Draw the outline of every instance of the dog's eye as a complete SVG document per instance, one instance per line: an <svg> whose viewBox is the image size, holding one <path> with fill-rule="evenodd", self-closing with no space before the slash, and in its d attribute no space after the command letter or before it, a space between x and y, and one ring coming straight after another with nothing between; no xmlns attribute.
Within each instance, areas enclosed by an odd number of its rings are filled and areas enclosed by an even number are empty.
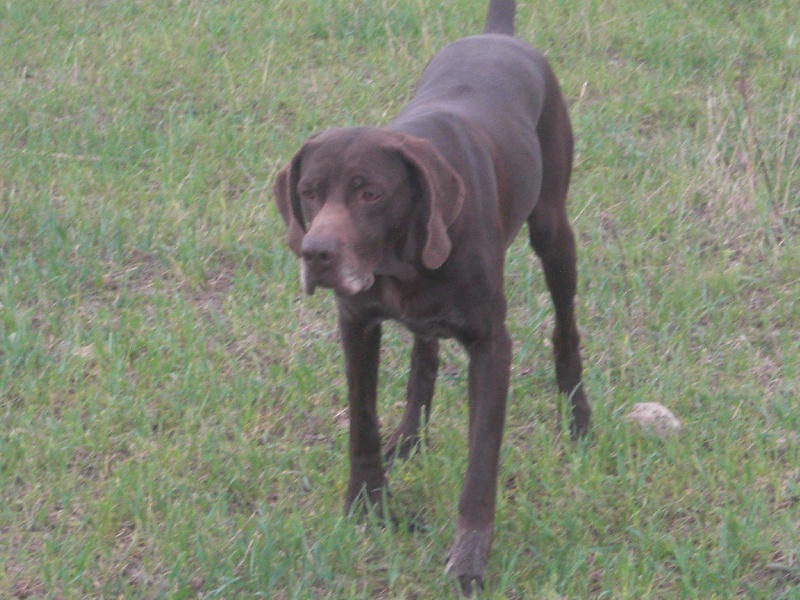
<svg viewBox="0 0 800 600"><path fill-rule="evenodd" d="M301 198L306 201L313 202L317 200L317 195L316 191L312 190L304 190L300 192Z"/></svg>
<svg viewBox="0 0 800 600"><path fill-rule="evenodd" d="M367 202L373 202L377 200L379 196L375 191L368 189L360 189L359 192L359 196L362 201Z"/></svg>

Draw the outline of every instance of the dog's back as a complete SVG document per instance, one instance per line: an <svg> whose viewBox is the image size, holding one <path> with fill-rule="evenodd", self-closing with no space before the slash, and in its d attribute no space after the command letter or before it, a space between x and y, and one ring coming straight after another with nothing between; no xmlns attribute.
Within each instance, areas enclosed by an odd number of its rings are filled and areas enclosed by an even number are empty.
<svg viewBox="0 0 800 600"><path fill-rule="evenodd" d="M556 123L561 130L558 135L568 139L570 152L562 152L561 166L551 170L560 179L568 177L571 161L571 133L566 115L566 107L554 73L543 55L526 43L514 37L514 0L492 0L483 34L463 38L448 45L430 60L419 80L413 98L392 122L390 128L427 139L455 166L464 159L463 150L469 147L486 147L482 139L489 138L495 151L491 158L497 172L501 167L505 174L498 177L498 191L486 197L500 197L501 229L507 248L532 210L542 187L542 145L550 135L541 135L548 122ZM462 151L462 156L453 155L453 148ZM469 173L462 170L462 177L469 177Z"/></svg>

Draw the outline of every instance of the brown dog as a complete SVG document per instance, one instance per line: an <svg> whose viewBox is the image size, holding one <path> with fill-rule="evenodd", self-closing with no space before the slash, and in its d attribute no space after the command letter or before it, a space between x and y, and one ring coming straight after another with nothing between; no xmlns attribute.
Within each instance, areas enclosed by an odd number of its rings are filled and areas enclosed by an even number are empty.
<svg viewBox="0 0 800 600"><path fill-rule="evenodd" d="M504 254L526 220L531 244L541 261L556 313L553 341L558 388L572 400L574 433L586 432L591 412L582 388L579 337L575 321L576 261L574 238L564 210L572 163L573 139L565 102L551 68L540 53L513 37L514 0L491 0L484 34L462 39L445 48L428 63L410 103L386 128L336 129L312 135L277 176L273 192L288 230L288 244L301 259L302 288L310 295L320 285L336 292L347 382L350 417L350 479L344 508L348 511L360 495L379 505L386 484L376 406L381 320L396 319L415 333L404 420L389 440L386 459L406 455L417 439L422 411L429 414L438 364L438 338L455 337L469 354L469 461L459 501L456 537L447 559L447 570L467 593L482 584L494 525L498 466L511 361L511 341L505 324L506 302L503 286Z"/></svg>

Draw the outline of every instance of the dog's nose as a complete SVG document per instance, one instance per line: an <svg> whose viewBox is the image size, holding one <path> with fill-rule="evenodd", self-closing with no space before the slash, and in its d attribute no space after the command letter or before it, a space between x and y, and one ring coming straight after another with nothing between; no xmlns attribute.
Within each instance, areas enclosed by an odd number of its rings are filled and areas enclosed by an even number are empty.
<svg viewBox="0 0 800 600"><path fill-rule="evenodd" d="M301 255L310 267L320 270L324 270L334 263L339 253L339 245L335 239L329 238L310 238L306 236L301 245Z"/></svg>

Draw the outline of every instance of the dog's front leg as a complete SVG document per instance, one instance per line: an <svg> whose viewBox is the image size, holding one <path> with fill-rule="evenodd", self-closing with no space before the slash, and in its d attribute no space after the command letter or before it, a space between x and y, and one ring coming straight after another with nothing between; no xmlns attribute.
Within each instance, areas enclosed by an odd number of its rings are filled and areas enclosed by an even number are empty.
<svg viewBox="0 0 800 600"><path fill-rule="evenodd" d="M379 508L385 481L381 452L381 443L376 403L381 333L380 322L363 319L352 313L340 303L339 308L339 323L344 355L345 370L348 387L348 400L350 425L349 442L350 477L345 503L345 511L349 513L357 499L363 494L369 503Z"/></svg>
<svg viewBox="0 0 800 600"><path fill-rule="evenodd" d="M469 595L477 588L482 588L486 565L491 544L494 524L499 456L503 433L511 356L511 341L505 326L502 322L495 326L492 337L472 343L467 346L469 357L469 447L468 464L460 497L456 536L447 560L447 574L457 580L464 594Z"/></svg>

